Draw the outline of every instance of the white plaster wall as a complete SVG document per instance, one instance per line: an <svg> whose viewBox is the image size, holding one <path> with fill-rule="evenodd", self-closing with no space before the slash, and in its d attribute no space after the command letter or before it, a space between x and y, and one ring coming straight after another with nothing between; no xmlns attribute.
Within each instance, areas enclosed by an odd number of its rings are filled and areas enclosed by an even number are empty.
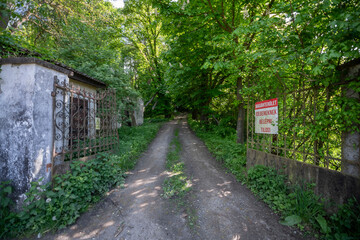
<svg viewBox="0 0 360 240"><path fill-rule="evenodd" d="M20 65L10 64L6 64L1 66L2 71L0 73L1 80L0 107L0 181L11 180L15 190L14 195L19 196L19 200L24 197L24 193L29 189L31 181L35 181L42 178L42 183L50 182L51 178L51 160L53 131L52 120L52 98L51 93L53 90L54 76L58 76L59 79L68 79L65 74L46 68L36 64L26 64Z"/></svg>
<svg viewBox="0 0 360 240"><path fill-rule="evenodd" d="M0 76L2 79L0 99L0 176L1 180L11 180L12 184L15 188L15 194L20 194L24 192L28 189L30 169L29 168L30 156L32 151L33 139L33 121L32 117L33 105L32 100L35 81L35 65L8 65L1 66L2 70Z"/></svg>
<svg viewBox="0 0 360 240"><path fill-rule="evenodd" d="M95 89L97 88L92 86L70 78L69 81L71 85L75 88L84 90L90 93L96 94L97 89Z"/></svg>
<svg viewBox="0 0 360 240"><path fill-rule="evenodd" d="M44 178L44 182L49 182L51 179L51 169L48 164L52 164L51 160L53 139L53 99L51 95L54 89L54 81L55 75L61 81L69 82L67 75L39 65L35 65L35 80L33 100L34 106L33 114L34 124L34 140L35 142L31 165L31 180L37 180L40 178Z"/></svg>

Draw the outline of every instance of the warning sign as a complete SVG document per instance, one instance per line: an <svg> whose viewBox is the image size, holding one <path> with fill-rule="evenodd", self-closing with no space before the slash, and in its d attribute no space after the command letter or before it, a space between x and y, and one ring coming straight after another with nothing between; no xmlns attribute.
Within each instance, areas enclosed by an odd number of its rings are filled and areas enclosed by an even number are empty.
<svg viewBox="0 0 360 240"><path fill-rule="evenodd" d="M260 102L256 102L255 105L255 133L272 134L277 134L278 132L278 99L276 98L274 99L267 100Z"/></svg>

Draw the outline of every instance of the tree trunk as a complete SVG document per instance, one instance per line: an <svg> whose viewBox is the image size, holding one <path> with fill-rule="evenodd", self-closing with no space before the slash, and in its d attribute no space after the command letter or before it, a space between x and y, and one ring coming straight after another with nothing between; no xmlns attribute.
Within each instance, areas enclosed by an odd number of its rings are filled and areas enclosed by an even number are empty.
<svg viewBox="0 0 360 240"><path fill-rule="evenodd" d="M208 98L202 105L201 113L200 117L200 121L203 122L208 123L209 121L209 116L210 112L209 107L212 100L212 98Z"/></svg>
<svg viewBox="0 0 360 240"><path fill-rule="evenodd" d="M192 113L192 119L194 120L198 120L199 116L198 118L198 110L193 110Z"/></svg>
<svg viewBox="0 0 360 240"><path fill-rule="evenodd" d="M239 91L242 89L243 85L242 79L240 76L237 80L237 91L236 89L237 100L239 101L238 110L237 124L236 131L237 139L237 143L244 144L245 140L244 138L245 128L245 111L244 106L243 99Z"/></svg>
<svg viewBox="0 0 360 240"><path fill-rule="evenodd" d="M6 10L0 9L0 29L1 29L5 30L7 27L9 21L9 17L7 12L4 11Z"/></svg>
<svg viewBox="0 0 360 240"><path fill-rule="evenodd" d="M243 103L241 103L240 105L239 103L238 110L237 127L236 128L237 139L237 143L244 144L245 140L244 138L245 128L245 120L244 122L245 116L245 111Z"/></svg>
<svg viewBox="0 0 360 240"><path fill-rule="evenodd" d="M208 122L208 114L206 113L201 113L200 120L202 122Z"/></svg>

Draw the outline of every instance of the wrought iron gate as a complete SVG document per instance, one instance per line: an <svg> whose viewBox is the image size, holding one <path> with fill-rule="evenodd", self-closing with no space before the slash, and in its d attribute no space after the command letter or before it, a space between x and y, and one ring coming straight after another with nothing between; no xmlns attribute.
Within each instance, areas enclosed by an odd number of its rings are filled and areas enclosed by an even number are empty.
<svg viewBox="0 0 360 240"><path fill-rule="evenodd" d="M346 161L341 155L341 132L335 128L323 127L322 123L318 120L317 116L324 115L333 108L339 108L337 104L329 105L330 97L328 88L309 88L295 91L290 93L278 94L279 114L278 124L279 128L278 134L261 134L255 132L255 102L248 102L247 115L247 148L264 152L279 156L284 157L338 171L340 171L342 163ZM315 131L320 129L327 134L319 135L317 131ZM342 93L339 91L332 96L337 96ZM260 101L265 99L258 99Z"/></svg>
<svg viewBox="0 0 360 240"><path fill-rule="evenodd" d="M105 152L113 150L118 143L116 95L114 90L110 89L99 92L92 92L84 90L71 86L65 81L60 81L56 76L54 80L53 103L53 159L54 169L61 168L61 164L68 166L71 160L88 158L100 152Z"/></svg>

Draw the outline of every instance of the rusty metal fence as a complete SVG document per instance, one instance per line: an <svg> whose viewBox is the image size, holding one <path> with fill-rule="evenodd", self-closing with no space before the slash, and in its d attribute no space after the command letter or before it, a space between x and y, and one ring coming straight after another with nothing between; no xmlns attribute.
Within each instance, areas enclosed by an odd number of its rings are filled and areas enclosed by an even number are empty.
<svg viewBox="0 0 360 240"><path fill-rule="evenodd" d="M255 102L261 101L267 99L259 99L256 101L248 103L247 114L247 148L257 150L271 154L335 170L340 172L343 160L341 157L341 131L337 127L335 122L331 125L331 116L328 114L340 106L331 102L336 98L341 96L341 90L331 91L327 88L309 88L270 97L278 97L278 134L263 134L255 133Z"/></svg>
<svg viewBox="0 0 360 240"><path fill-rule="evenodd" d="M116 96L115 91L111 89L103 90L100 92L83 90L70 85L65 80L61 81L55 77L54 82L54 90L52 94L53 98L53 122L54 126L53 131L54 138L53 145L53 163L55 167L75 159L82 159L91 157L100 152L105 152L113 150L119 141L117 127L117 115Z"/></svg>

